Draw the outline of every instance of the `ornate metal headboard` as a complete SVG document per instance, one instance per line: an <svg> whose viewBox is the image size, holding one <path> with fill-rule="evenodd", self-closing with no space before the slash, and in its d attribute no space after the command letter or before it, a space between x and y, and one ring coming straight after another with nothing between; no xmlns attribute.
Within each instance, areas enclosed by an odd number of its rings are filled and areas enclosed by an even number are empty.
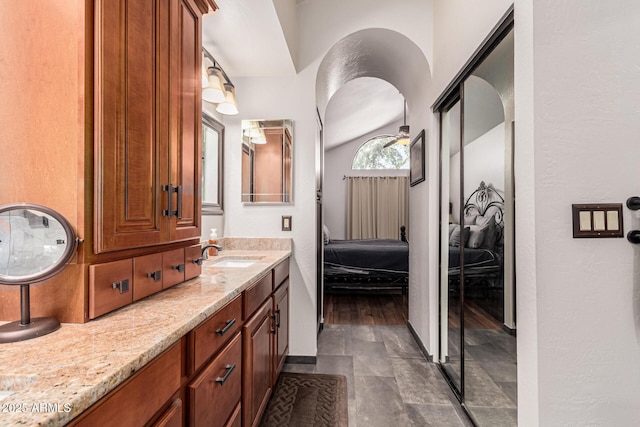
<svg viewBox="0 0 640 427"><path fill-rule="evenodd" d="M500 242L502 237L502 231L504 228L504 197L490 184L487 186L483 180L479 186L467 199L464 206L464 216L479 214L483 216L487 213L492 214L500 231Z"/></svg>

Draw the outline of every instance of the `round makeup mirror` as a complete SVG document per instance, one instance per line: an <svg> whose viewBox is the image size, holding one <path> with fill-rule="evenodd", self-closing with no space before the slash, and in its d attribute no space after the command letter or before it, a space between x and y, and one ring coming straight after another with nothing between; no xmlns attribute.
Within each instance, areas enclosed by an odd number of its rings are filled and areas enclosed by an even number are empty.
<svg viewBox="0 0 640 427"><path fill-rule="evenodd" d="M29 289L30 284L51 278L62 270L73 254L76 246L76 236L70 224L62 215L44 206L23 203L0 206L0 285L20 285L21 320L0 325L0 343L21 341L44 335L54 331L60 327L60 323L55 318L37 318L31 319Z"/></svg>

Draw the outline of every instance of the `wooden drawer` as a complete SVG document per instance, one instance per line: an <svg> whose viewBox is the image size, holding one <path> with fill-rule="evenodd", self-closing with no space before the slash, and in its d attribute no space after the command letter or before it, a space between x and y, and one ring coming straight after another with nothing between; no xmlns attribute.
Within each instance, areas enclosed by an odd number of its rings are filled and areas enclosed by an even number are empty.
<svg viewBox="0 0 640 427"><path fill-rule="evenodd" d="M236 409L241 398L242 356L242 347L241 334L238 333L216 358L209 364L205 368L187 388L189 399L189 426L215 427L224 427Z"/></svg>
<svg viewBox="0 0 640 427"><path fill-rule="evenodd" d="M249 318L254 311L263 304L264 301L269 297L272 292L273 280L271 272L255 283L248 289L244 291L244 318Z"/></svg>
<svg viewBox="0 0 640 427"><path fill-rule="evenodd" d="M181 399L177 398L172 404L164 413L153 425L153 427L183 427L183 408L184 406Z"/></svg>
<svg viewBox="0 0 640 427"><path fill-rule="evenodd" d="M222 345L240 329L243 320L242 315L242 296L239 295L190 333L189 338L189 347L193 356L190 364L192 373L199 369L210 357L220 349Z"/></svg>
<svg viewBox="0 0 640 427"><path fill-rule="evenodd" d="M91 265L89 269L89 317L92 319L126 305L133 301L132 283L133 283L132 264L132 259L123 260L100 264Z"/></svg>
<svg viewBox="0 0 640 427"><path fill-rule="evenodd" d="M99 426L103 427L140 426L145 425L151 418L171 397L180 388L182 347L180 342L178 342L124 383L92 407L82 419L72 425L76 426L89 427Z"/></svg>
<svg viewBox="0 0 640 427"><path fill-rule="evenodd" d="M198 276L201 274L201 265L195 262L196 261L201 259L201 245L198 244L185 248L185 280L188 280Z"/></svg>
<svg viewBox="0 0 640 427"><path fill-rule="evenodd" d="M162 288L166 289L184 281L185 279L185 250L183 248L162 252L163 260L163 281Z"/></svg>
<svg viewBox="0 0 640 427"><path fill-rule="evenodd" d="M163 265L161 253L160 253L133 258L133 270L134 274L133 285L133 300L136 301L161 290L163 285L162 278L162 271Z"/></svg>
<svg viewBox="0 0 640 427"><path fill-rule="evenodd" d="M275 290L289 275L289 258L288 258L273 268L273 289Z"/></svg>

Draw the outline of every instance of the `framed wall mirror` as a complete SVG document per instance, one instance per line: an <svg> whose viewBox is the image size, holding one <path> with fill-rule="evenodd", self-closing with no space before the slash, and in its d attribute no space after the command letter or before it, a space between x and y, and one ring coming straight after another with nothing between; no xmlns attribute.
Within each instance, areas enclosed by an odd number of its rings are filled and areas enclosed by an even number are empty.
<svg viewBox="0 0 640 427"><path fill-rule="evenodd" d="M223 164L224 142L224 126L219 122L204 113L202 119L203 133L202 156L202 214L213 215L223 215Z"/></svg>
<svg viewBox="0 0 640 427"><path fill-rule="evenodd" d="M242 202L247 204L260 203L271 203L288 204L293 202L293 168L293 124L292 120L242 120Z"/></svg>

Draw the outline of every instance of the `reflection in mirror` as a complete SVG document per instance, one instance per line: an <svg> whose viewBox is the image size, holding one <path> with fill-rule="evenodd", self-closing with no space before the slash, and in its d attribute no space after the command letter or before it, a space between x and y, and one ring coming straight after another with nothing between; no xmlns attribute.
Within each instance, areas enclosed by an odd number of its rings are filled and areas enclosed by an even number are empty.
<svg viewBox="0 0 640 427"><path fill-rule="evenodd" d="M224 134L224 126L220 123L204 113L202 118L203 128L202 165L202 214L223 215L223 156Z"/></svg>
<svg viewBox="0 0 640 427"><path fill-rule="evenodd" d="M66 219L56 212L43 206L28 204L14 204L0 207L0 284L11 285L20 285L21 320L0 325L0 343L5 343L26 340L47 334L58 329L61 325L55 318L39 318L31 319L29 289L30 284L48 279L61 271L74 252L76 245L76 238L71 226Z"/></svg>
<svg viewBox="0 0 640 427"><path fill-rule="evenodd" d="M513 108L513 29L477 67L463 83L463 129L464 137L463 160L463 221L470 224L470 235L464 247L463 286L464 305L463 326L464 347L463 354L464 401L468 411L478 426L517 425L517 373L516 338L508 332L514 328L515 302L512 290L514 285L512 267L514 261L512 232L514 228L513 211L512 133ZM481 254L485 261L480 263Z"/></svg>
<svg viewBox="0 0 640 427"><path fill-rule="evenodd" d="M292 203L292 161L293 157L292 146L292 120L242 120L242 203Z"/></svg>
<svg viewBox="0 0 640 427"><path fill-rule="evenodd" d="M440 273L441 293L441 345L440 361L455 389L458 394L462 393L461 373L462 369L461 351L461 316L460 247L461 236L459 216L460 180L460 101L456 101L449 109L442 113L441 120L441 139L442 161L441 166L442 200L449 203L442 203L441 210L441 269Z"/></svg>

